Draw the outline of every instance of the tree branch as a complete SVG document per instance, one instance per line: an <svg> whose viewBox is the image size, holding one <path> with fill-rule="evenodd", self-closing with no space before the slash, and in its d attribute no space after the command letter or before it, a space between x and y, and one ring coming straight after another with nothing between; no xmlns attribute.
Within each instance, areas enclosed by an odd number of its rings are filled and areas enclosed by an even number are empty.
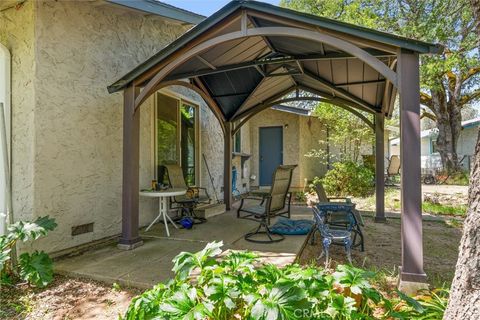
<svg viewBox="0 0 480 320"><path fill-rule="evenodd" d="M480 67L475 67L470 69L469 69L467 73L463 76L462 81L463 82L467 81L470 78L479 73L480 73Z"/></svg>
<svg viewBox="0 0 480 320"><path fill-rule="evenodd" d="M420 92L420 102L421 104L426 106L430 108L432 107L432 97L429 95L423 92Z"/></svg>
<svg viewBox="0 0 480 320"><path fill-rule="evenodd" d="M480 87L469 94L462 96L459 102L460 107L461 106L465 106L464 105L474 101L480 99Z"/></svg>
<svg viewBox="0 0 480 320"><path fill-rule="evenodd" d="M436 122L437 120L436 116L433 114L423 109L422 112L421 116L420 117L421 119L426 118L432 119L431 120Z"/></svg>

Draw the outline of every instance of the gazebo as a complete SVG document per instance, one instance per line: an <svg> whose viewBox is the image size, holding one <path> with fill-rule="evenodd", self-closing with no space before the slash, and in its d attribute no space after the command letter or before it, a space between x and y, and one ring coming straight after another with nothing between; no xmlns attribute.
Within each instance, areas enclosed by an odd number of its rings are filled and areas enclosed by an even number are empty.
<svg viewBox="0 0 480 320"><path fill-rule="evenodd" d="M326 102L348 110L364 118L358 109L374 115L374 123L369 123L375 129L376 181L376 222L385 221L384 194L384 118L391 117L397 93L400 99L401 166L402 170L401 193L401 218L402 250L400 280L407 285L413 283L424 283L426 279L423 263L420 168L420 109L419 54L437 54L443 52L441 46L410 39L325 18L286 9L255 1L231 1L230 3L107 88L110 93L124 91L123 138L123 191L121 248L132 249L142 243L139 234L139 156L140 107L149 96L163 87L178 85L194 90L203 98L220 123L224 137L224 200L228 211L232 204L232 137L252 116L269 107L293 100L309 100Z"/></svg>

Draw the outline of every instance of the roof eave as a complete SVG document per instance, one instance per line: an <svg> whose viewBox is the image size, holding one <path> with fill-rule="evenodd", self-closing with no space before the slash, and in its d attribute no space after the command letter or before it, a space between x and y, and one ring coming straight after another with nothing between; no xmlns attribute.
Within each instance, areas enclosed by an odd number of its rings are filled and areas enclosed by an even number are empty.
<svg viewBox="0 0 480 320"><path fill-rule="evenodd" d="M153 0L106 0L107 2L118 5L152 14L166 18L182 22L189 24L196 25L206 19L206 17L202 15L157 1Z"/></svg>

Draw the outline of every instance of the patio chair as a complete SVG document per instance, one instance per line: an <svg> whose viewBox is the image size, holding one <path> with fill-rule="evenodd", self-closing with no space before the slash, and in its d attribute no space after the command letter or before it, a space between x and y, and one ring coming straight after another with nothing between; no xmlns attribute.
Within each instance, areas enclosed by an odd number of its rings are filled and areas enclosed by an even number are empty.
<svg viewBox="0 0 480 320"><path fill-rule="evenodd" d="M385 182L391 185L393 184L393 177L400 175L400 170L401 166L400 159L398 155L392 155L389 160L389 162L387 170L385 177Z"/></svg>
<svg viewBox="0 0 480 320"><path fill-rule="evenodd" d="M200 204L209 204L211 200L206 189L206 188L197 187L193 186L187 186L184 177L182 169L179 165L175 164L171 164L167 165L163 165L166 174L167 174L170 187L175 188L180 188L188 190L185 195L172 197L172 200L170 204L172 209L182 209L182 214L186 212L186 214L202 221L202 222L206 220L201 219L194 216L193 209Z"/></svg>
<svg viewBox="0 0 480 320"><path fill-rule="evenodd" d="M352 247L356 247L360 246L363 253L364 249L364 236L361 227L365 226L363 218L360 212L356 208L354 203L352 211L354 220L354 224L350 225L351 222L350 213L345 211L337 210L330 212L327 216L327 223L335 228L342 228L353 232L354 236L353 240ZM344 203L351 203L351 199L344 197L328 197L324 189L322 184L318 183L320 184L315 185L315 191L316 191L319 203L331 203L332 205L337 204L341 206ZM357 244L357 235L361 239Z"/></svg>
<svg viewBox="0 0 480 320"><path fill-rule="evenodd" d="M352 245L351 234L348 230L331 229L327 223L326 223L328 212L343 210L350 211L353 205L343 204L338 205L331 203L320 203L312 208L314 217L315 224L312 229L311 237L314 238L316 232L320 232L322 243L322 252L317 259L323 258L324 254L326 258L325 265L327 268L329 261L329 248L331 244L343 245L345 249L348 261L352 264L351 257L351 251Z"/></svg>
<svg viewBox="0 0 480 320"><path fill-rule="evenodd" d="M237 218L247 219L259 222L259 226L255 231L248 233L244 236L245 240L260 243L269 243L281 241L285 238L283 235L271 233L269 226L271 217L283 215L290 218L291 196L289 189L291 184L293 171L297 165L279 165L276 169L273 175L273 180L270 192L261 198L255 197L250 197L242 198L240 206L237 212ZM262 201L254 205L245 206L245 200L249 200ZM268 240L264 240L254 239L259 234L267 235Z"/></svg>

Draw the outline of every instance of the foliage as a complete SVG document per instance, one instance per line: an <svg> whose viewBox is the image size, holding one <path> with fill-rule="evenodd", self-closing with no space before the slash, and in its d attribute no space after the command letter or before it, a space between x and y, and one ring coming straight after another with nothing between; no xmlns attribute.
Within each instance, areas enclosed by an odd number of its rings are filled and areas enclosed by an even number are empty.
<svg viewBox="0 0 480 320"><path fill-rule="evenodd" d="M291 265L280 268L271 264L260 264L253 253L245 251L221 252L222 243L214 242L198 253L181 252L173 261L175 277L166 284L161 283L133 299L123 319L127 320L142 319L295 319L371 319L381 313L383 318L398 319L434 319L434 315L440 317L446 303L446 296L439 293L426 294L418 300L402 295L398 298L388 299L372 286L371 280L374 274L352 266L340 265L333 274L314 266L302 267L298 265Z"/></svg>
<svg viewBox="0 0 480 320"><path fill-rule="evenodd" d="M329 163L333 161L342 161L347 160L358 161L360 154L362 145L371 145L374 140L373 130L361 119L357 116L348 111L333 105L325 103L319 103L314 110L313 115L319 119L327 131L327 136L325 140L319 141L321 145L327 144L337 146L339 150L336 150L337 158L332 158L331 154L322 150L312 150L305 155L308 157L314 157L318 158L325 163ZM368 118L368 113L363 115Z"/></svg>
<svg viewBox="0 0 480 320"><path fill-rule="evenodd" d="M467 207L463 205L453 206L440 204L427 201L422 202L422 211L427 213L443 215L466 216L467 211Z"/></svg>
<svg viewBox="0 0 480 320"><path fill-rule="evenodd" d="M474 31L475 21L470 7L469 0L446 0L442 1L432 0L415 1L407 0L392 1L388 0L282 0L280 5L297 10L400 35L420 40L441 43L445 48L444 53L439 55L422 55L420 64L421 80L421 102L424 107L422 117L428 118L435 122L439 130L439 137L437 141L437 148L441 155L444 166L451 171L458 170L458 160L456 146L461 128L462 110L470 107L480 100L480 88L479 83L480 75L479 42Z"/></svg>
<svg viewBox="0 0 480 320"><path fill-rule="evenodd" d="M327 172L325 176L321 181L327 194L340 197L350 196L359 197L364 197L370 195L374 189L373 181L374 177L374 173L368 168L363 165L358 164L352 161L346 161L344 162L337 162L333 164L333 168Z"/></svg>
<svg viewBox="0 0 480 320"><path fill-rule="evenodd" d="M47 216L38 218L35 222L20 221L8 226L8 234L0 236L0 277L2 282L8 282L12 276L17 276L33 285L39 287L43 287L49 284L53 278L53 272L52 261L46 253L37 251L30 253L23 253L20 257L18 268L12 264L11 258L12 250L18 241L26 242L36 240L56 228L57 225L54 219Z"/></svg>

